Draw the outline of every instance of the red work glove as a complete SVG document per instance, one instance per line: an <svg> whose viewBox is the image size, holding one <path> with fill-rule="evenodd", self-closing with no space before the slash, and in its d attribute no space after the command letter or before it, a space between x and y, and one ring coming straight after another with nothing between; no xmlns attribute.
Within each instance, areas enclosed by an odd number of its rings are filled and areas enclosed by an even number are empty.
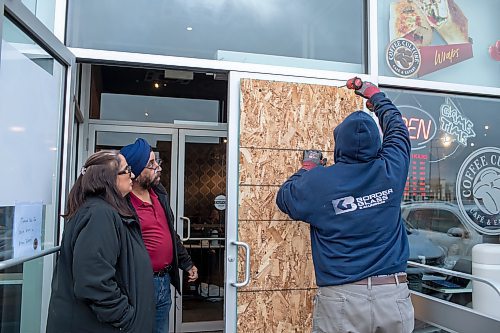
<svg viewBox="0 0 500 333"><path fill-rule="evenodd" d="M374 95L380 91L378 87L374 84L370 82L363 82L359 77L355 77L348 80L346 84L347 88L355 90L354 93L367 99L366 105L369 110L373 111L373 105L369 99Z"/></svg>
<svg viewBox="0 0 500 333"><path fill-rule="evenodd" d="M327 159L323 157L321 151L317 150L305 150L304 153L302 165L302 169L309 170L310 170L318 166L324 166L326 163Z"/></svg>

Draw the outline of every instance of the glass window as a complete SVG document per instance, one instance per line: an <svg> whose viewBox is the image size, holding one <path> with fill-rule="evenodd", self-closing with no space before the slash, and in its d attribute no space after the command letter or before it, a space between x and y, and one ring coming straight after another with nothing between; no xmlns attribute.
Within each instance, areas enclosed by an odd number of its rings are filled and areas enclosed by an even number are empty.
<svg viewBox="0 0 500 333"><path fill-rule="evenodd" d="M44 326L46 321L42 318L45 309L48 304L51 290L50 284L52 269L55 259L55 254L50 254L0 271L0 332L4 333L33 332L45 332Z"/></svg>
<svg viewBox="0 0 500 333"><path fill-rule="evenodd" d="M410 229L417 230L409 235L410 253L412 261L424 262L429 265L462 271L471 271L472 246L485 242L500 243L500 132L497 128L498 111L500 107L500 99L441 94L414 92L392 89L383 89L400 110L409 131L412 146L410 167L401 210L402 215L408 222ZM462 289L453 294L434 287L426 281L444 277L429 271L416 270L414 268L408 270L408 274L421 273L417 278L412 277L412 288L466 306L471 306L471 289L467 286L469 281L455 287Z"/></svg>
<svg viewBox="0 0 500 333"><path fill-rule="evenodd" d="M409 213L408 218L408 222L418 229L431 230L432 222L432 210L414 210Z"/></svg>
<svg viewBox="0 0 500 333"><path fill-rule="evenodd" d="M93 119L158 123L200 122L207 123L227 123L227 73L211 73L183 70L91 65L91 90L89 117Z"/></svg>
<svg viewBox="0 0 500 333"><path fill-rule="evenodd" d="M23 276L22 269L22 265L17 265L8 269L0 271L0 332L21 332L20 327L21 308Z"/></svg>
<svg viewBox="0 0 500 333"><path fill-rule="evenodd" d="M47 27L50 31L54 32L55 15L56 5L56 0L22 0L22 3Z"/></svg>
<svg viewBox="0 0 500 333"><path fill-rule="evenodd" d="M437 210L436 213L437 213L435 219L435 226L436 230L440 232L447 233L452 228L457 228L462 227L461 223L459 221L457 216L450 212L445 210Z"/></svg>
<svg viewBox="0 0 500 333"><path fill-rule="evenodd" d="M0 155L2 159L0 166L0 174L4 175L0 192L0 260L24 257L54 246L56 229L58 218L58 193L62 119L62 91L65 68L46 52L6 17L3 21L3 29L0 70Z"/></svg>
<svg viewBox="0 0 500 333"><path fill-rule="evenodd" d="M479 0L475 1L459 0L427 0L409 1L379 0L378 5L379 59L379 74L383 76L394 76L408 78L421 78L425 80L494 87L500 87L500 23L497 16L500 11L500 2L493 0Z"/></svg>
<svg viewBox="0 0 500 333"><path fill-rule="evenodd" d="M101 105L99 119L104 119L130 121L172 123L182 121L219 122L219 101L194 99L165 97L151 96L144 96L117 94L101 93Z"/></svg>
<svg viewBox="0 0 500 333"><path fill-rule="evenodd" d="M305 1L270 0L266 1L243 0L237 1L213 0L135 1L129 0L89 0L85 1L69 1L68 22L68 44L74 47L144 53L287 66L356 72L364 72L365 28L364 1L333 1L327 0Z"/></svg>
<svg viewBox="0 0 500 333"><path fill-rule="evenodd" d="M2 19L2 41L0 63L0 147L2 183L0 191L0 262L15 258L22 259L55 246L58 222L61 143L63 94L65 68L6 17ZM0 271L0 332L45 332L43 315L50 296L50 276L54 262L54 255L48 255Z"/></svg>

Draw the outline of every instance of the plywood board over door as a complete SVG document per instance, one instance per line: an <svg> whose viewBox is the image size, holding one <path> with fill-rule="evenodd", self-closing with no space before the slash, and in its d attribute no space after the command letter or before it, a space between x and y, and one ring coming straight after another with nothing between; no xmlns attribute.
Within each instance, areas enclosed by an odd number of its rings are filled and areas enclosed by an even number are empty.
<svg viewBox="0 0 500 333"><path fill-rule="evenodd" d="M238 290L238 332L306 332L311 330L312 318L312 299L316 288L311 253L308 224L291 220L276 207L275 198L280 185L299 168L303 149L320 149L332 164L334 147L333 130L347 115L356 110L362 109L362 100L350 90L329 86L249 79L242 79L241 84L240 119L240 162L239 185L238 230L240 240L249 244L251 249L251 275L249 285ZM240 256L238 262L243 266L244 259ZM237 271L243 272L242 266Z"/></svg>

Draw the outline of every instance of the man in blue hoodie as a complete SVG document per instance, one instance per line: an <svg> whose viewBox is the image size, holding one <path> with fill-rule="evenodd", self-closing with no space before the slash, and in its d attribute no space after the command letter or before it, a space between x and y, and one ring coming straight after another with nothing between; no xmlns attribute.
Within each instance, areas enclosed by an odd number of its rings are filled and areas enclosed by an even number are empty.
<svg viewBox="0 0 500 333"><path fill-rule="evenodd" d="M313 332L383 332L392 333L413 331L414 317L405 271L409 254L408 242L400 211L401 203L410 161L410 138L400 112L376 85L353 78L347 82L347 87L355 90L356 94L368 99L367 106L377 117L383 133L382 142L377 124L369 114L363 111L355 111L334 129L335 144L334 157L335 165L323 168L321 158L314 154L305 157L301 168L281 186L276 201L279 208L293 219L310 223L311 246L318 290L314 303Z"/></svg>

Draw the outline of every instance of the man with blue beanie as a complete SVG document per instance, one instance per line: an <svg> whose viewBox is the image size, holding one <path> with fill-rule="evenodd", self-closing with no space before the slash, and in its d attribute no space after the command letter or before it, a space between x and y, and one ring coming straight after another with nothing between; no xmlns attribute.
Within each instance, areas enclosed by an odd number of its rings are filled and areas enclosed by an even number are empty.
<svg viewBox="0 0 500 333"><path fill-rule="evenodd" d="M125 147L119 152L124 156L136 177L133 181L132 191L128 196L129 203L134 209L140 222L142 236L152 264L152 275L155 291L156 317L154 333L165 333L169 331L169 313L172 302L171 298L170 285L171 283L180 294L180 285L179 268L188 273L188 282L194 281L198 278L197 270L174 228L175 219L169 203L170 199L164 187L160 184L161 160L157 160L149 144L144 139L140 138L133 143Z"/></svg>
<svg viewBox="0 0 500 333"><path fill-rule="evenodd" d="M377 124L367 112L355 111L334 129L335 144L334 157L335 164L329 167L322 167L322 158L318 151L306 151L301 169L289 178L280 188L276 201L279 208L293 219L310 223L311 246L318 290L314 303L313 332L353 332L404 333L413 331L414 315L405 273L409 252L408 242L400 211L409 165L411 148L409 134L400 112L376 85L353 77L345 85L367 100L367 107L377 115L383 134L382 142Z"/></svg>

